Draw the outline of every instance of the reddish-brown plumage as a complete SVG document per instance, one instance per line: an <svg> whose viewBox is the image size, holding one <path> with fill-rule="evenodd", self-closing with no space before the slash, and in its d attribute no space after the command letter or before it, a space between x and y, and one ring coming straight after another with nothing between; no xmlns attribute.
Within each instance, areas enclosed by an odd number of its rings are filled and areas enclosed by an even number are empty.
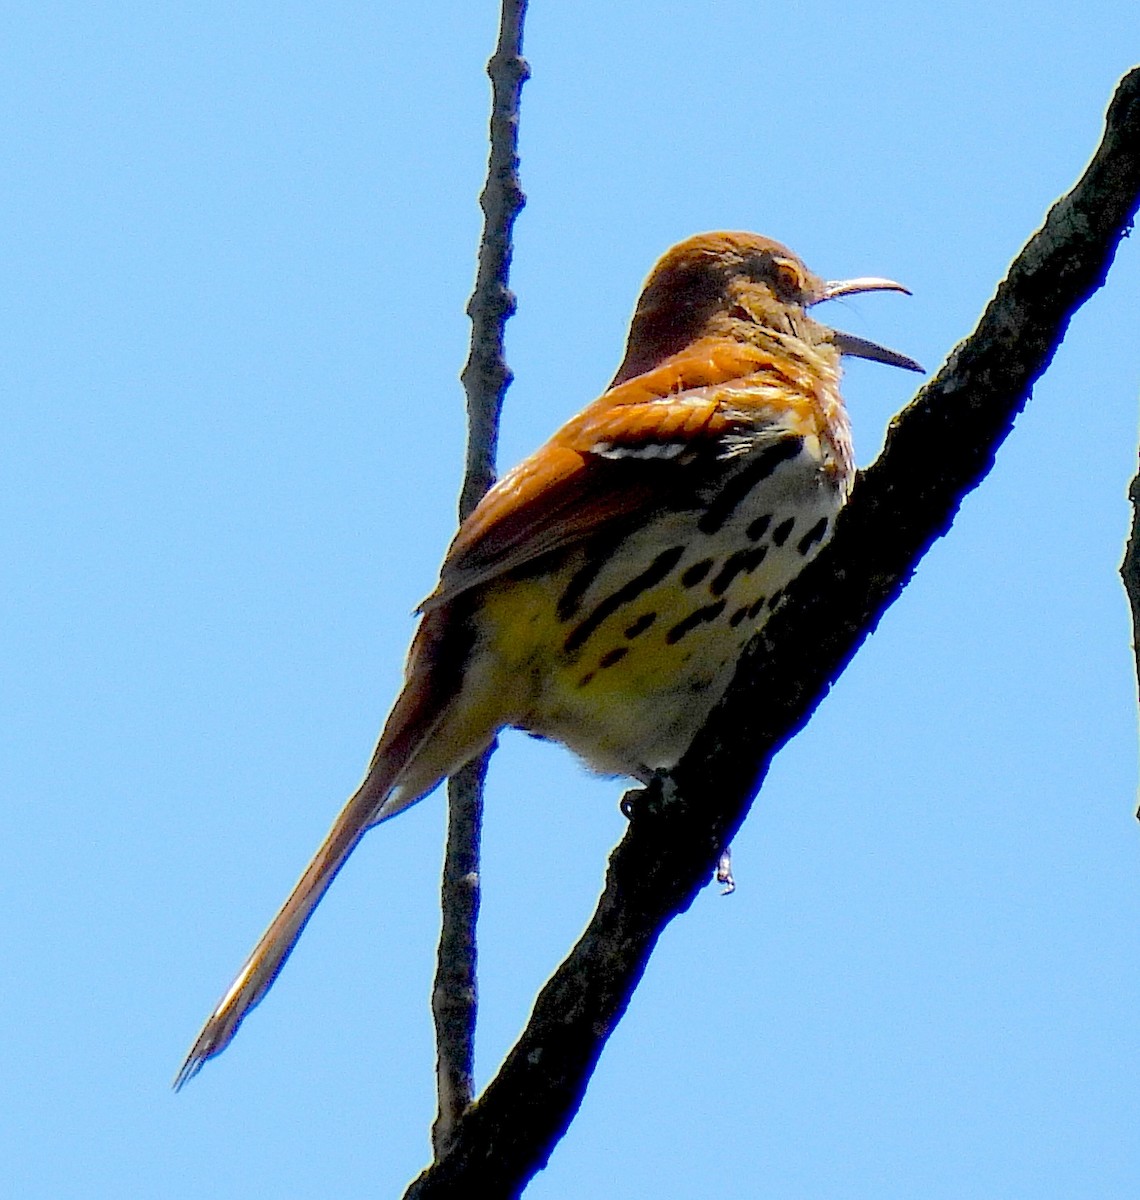
<svg viewBox="0 0 1140 1200"><path fill-rule="evenodd" d="M848 423L838 391L840 354L852 353L912 367L908 359L819 325L806 310L833 295L900 286L879 278L825 284L779 243L747 233L712 233L691 238L666 254L650 274L636 308L623 360L609 389L500 480L462 525L447 554L409 653L405 686L391 711L366 775L305 873L202 1030L176 1080L179 1086L229 1043L242 1019L268 989L320 898L366 829L412 803L488 744L499 728L512 724L563 742L600 770L639 775L676 761L721 693L741 649L790 579L825 541L853 474Z"/></svg>

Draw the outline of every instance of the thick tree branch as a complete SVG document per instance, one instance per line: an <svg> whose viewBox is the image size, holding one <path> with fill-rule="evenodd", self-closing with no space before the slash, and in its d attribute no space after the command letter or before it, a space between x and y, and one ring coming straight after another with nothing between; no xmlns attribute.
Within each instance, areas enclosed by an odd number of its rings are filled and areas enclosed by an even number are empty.
<svg viewBox="0 0 1140 1200"><path fill-rule="evenodd" d="M603 896L586 932L538 996L529 1024L484 1094L460 1122L448 1153L413 1183L407 1196L516 1196L545 1161L573 1117L605 1041L624 1011L657 939L670 919L687 908L709 878L721 848L739 827L774 754L804 723L884 612L903 589L929 545L947 531L965 494L980 482L1060 341L1072 315L1103 282L1119 240L1129 230L1140 195L1140 68L1124 78L1109 108L1105 137L1081 180L1049 213L1044 226L1018 256L973 333L893 423L882 455L860 479L829 547L798 580L749 651L728 694L674 773L637 795L629 830L610 858Z"/></svg>
<svg viewBox="0 0 1140 1200"><path fill-rule="evenodd" d="M521 89L530 71L521 55L526 0L503 0L498 45L487 66L493 87L488 175L480 200L484 215L476 283L467 311L472 323L471 351L461 377L467 395L468 433L466 473L459 503L459 517L462 522L493 483L499 420L504 396L512 377L504 355L504 325L515 309L515 298L508 286L514 223L525 201L518 179L518 120ZM436 1033L438 1114L432 1129L433 1150L437 1160L449 1145L455 1125L470 1104L473 1092L474 1037L477 1007L476 968L476 927L480 895L480 843L483 809L483 784L492 748L448 781L448 833L441 889L442 923L432 1001Z"/></svg>

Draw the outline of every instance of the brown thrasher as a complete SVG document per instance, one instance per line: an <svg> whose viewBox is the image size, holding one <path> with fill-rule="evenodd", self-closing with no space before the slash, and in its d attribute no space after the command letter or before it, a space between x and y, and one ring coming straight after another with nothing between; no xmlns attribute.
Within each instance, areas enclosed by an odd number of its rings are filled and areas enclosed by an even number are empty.
<svg viewBox="0 0 1140 1200"><path fill-rule="evenodd" d="M180 1086L229 1043L246 1014L265 995L329 884L367 829L406 808L486 747L499 729L511 725L565 744L597 771L645 778L675 764L725 689L743 648L777 603L785 587L827 540L854 475L848 418L838 389L842 354L919 370L918 364L900 354L817 323L806 311L820 301L858 292L907 289L881 277L824 283L781 244L753 234L721 232L694 236L671 249L652 270L636 306L623 362L608 390L499 481L462 525L443 562L438 588L425 600L407 663L405 685L389 716L363 781L199 1035L175 1081Z"/></svg>

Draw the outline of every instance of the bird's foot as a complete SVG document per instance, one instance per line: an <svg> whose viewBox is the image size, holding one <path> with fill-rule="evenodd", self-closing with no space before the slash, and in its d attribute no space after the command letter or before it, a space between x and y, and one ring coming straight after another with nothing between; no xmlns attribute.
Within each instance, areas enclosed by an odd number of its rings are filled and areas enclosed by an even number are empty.
<svg viewBox="0 0 1140 1200"><path fill-rule="evenodd" d="M717 883L723 885L722 896L730 895L735 891L736 885L732 870L732 856L731 845L725 847L719 858L715 876Z"/></svg>

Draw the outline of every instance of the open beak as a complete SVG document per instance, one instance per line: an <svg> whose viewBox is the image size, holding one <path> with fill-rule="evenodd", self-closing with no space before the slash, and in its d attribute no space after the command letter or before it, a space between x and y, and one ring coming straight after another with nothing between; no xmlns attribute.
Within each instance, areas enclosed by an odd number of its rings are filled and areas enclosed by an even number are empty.
<svg viewBox="0 0 1140 1200"><path fill-rule="evenodd" d="M922 373L925 369L913 359L871 341L835 329L832 334L832 341L843 355L862 358ZM855 279L825 282L813 304L843 296L874 291L896 291L908 295L912 294L907 288L893 280L877 277L860 277Z"/></svg>

